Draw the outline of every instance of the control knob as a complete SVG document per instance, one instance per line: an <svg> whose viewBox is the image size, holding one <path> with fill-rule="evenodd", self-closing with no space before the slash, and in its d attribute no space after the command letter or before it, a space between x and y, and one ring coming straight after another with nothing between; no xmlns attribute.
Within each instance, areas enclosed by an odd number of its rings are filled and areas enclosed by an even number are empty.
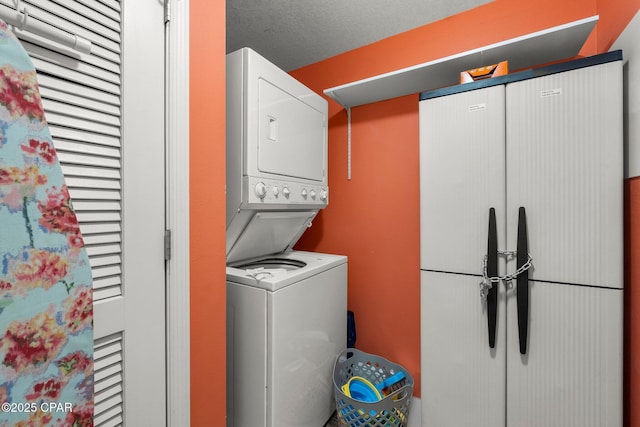
<svg viewBox="0 0 640 427"><path fill-rule="evenodd" d="M285 198L289 198L290 194L290 191L288 187L284 187L282 191L283 194Z"/></svg>
<svg viewBox="0 0 640 427"><path fill-rule="evenodd" d="M321 190L320 194L320 198L323 202L327 200L328 196L328 192L325 190Z"/></svg>
<svg viewBox="0 0 640 427"><path fill-rule="evenodd" d="M316 194L315 190L311 190L310 193L311 198L315 200L316 198Z"/></svg>
<svg viewBox="0 0 640 427"><path fill-rule="evenodd" d="M305 199L307 198L308 194L307 190L303 188L301 191L301 196Z"/></svg>
<svg viewBox="0 0 640 427"><path fill-rule="evenodd" d="M272 190L274 196L277 197L280 191L278 187L276 186L274 186Z"/></svg>
<svg viewBox="0 0 640 427"><path fill-rule="evenodd" d="M266 185L262 182L260 182L255 185L254 191L257 197L261 198L262 199L266 196L267 190Z"/></svg>

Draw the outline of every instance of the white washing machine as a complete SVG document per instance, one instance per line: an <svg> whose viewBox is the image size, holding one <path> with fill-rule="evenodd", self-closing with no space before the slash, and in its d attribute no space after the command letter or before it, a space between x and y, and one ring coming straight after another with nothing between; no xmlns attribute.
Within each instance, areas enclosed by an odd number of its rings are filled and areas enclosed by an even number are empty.
<svg viewBox="0 0 640 427"><path fill-rule="evenodd" d="M347 260L345 256L296 251L274 257L267 257L251 262L243 262L227 267L227 425L237 427L322 427L334 411L332 372L336 354L346 347L347 302Z"/></svg>

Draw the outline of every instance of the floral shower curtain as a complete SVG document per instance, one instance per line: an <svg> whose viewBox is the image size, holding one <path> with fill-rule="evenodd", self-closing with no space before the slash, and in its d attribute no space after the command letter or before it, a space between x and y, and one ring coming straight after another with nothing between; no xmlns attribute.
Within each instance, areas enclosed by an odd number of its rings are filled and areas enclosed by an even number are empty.
<svg viewBox="0 0 640 427"><path fill-rule="evenodd" d="M93 311L91 270L76 217L45 119L34 68L26 52L5 23L0 20L0 405L0 427L24 427L31 426L80 427L93 426Z"/></svg>

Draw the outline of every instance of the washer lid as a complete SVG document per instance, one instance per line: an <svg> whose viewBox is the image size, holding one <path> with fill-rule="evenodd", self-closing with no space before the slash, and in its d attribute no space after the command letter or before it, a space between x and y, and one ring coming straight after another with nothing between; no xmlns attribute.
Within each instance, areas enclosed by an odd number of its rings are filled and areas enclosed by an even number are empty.
<svg viewBox="0 0 640 427"><path fill-rule="evenodd" d="M272 278L276 278L287 274L290 272L303 268L308 264L303 261L294 259L271 257L261 259L235 265L234 268L245 270L246 274L258 280L262 280Z"/></svg>
<svg viewBox="0 0 640 427"><path fill-rule="evenodd" d="M226 268L226 275L227 283L235 283L259 288L274 292L336 268L345 268L344 279L346 281L346 271L347 257L342 255L327 254L292 250L281 254L265 257L269 258L277 258L276 266L281 268L259 268L246 269L245 266L258 266L253 262L261 260L250 260L229 264ZM290 260L294 260L290 265L304 265L306 266L289 270L281 267ZM273 261L267 260L267 264Z"/></svg>
<svg viewBox="0 0 640 427"><path fill-rule="evenodd" d="M233 267L243 269L255 269L259 268L268 269L273 269L294 270L305 267L307 264L306 262L296 259L283 258L275 257L269 257L258 260L240 264Z"/></svg>
<svg viewBox="0 0 640 427"><path fill-rule="evenodd" d="M318 211L298 211L294 212L257 212L252 218L232 246L227 254L227 264L273 254L281 253L293 247L303 233L310 225Z"/></svg>

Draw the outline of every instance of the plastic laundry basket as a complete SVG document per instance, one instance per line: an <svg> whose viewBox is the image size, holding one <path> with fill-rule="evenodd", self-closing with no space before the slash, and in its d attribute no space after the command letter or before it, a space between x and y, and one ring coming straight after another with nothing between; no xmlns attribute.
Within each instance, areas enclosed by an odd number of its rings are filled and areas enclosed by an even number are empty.
<svg viewBox="0 0 640 427"><path fill-rule="evenodd" d="M354 349L348 348L339 354L335 363L333 375L337 417L340 426L359 427L406 427L408 420L410 403L414 385L413 379L409 372L400 365L391 362L384 358ZM404 385L381 399L374 402L367 402L355 399L345 394L341 388L353 377L362 377L375 386L381 383L398 372L404 372L405 376Z"/></svg>

